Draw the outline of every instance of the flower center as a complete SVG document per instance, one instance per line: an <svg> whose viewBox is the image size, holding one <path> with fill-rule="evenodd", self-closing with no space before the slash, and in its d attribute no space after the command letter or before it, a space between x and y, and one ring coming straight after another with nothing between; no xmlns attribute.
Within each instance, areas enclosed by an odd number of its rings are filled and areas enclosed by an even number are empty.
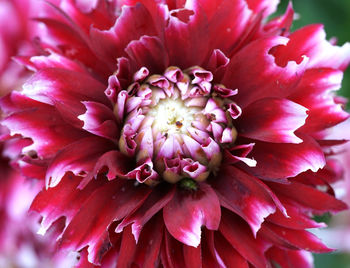
<svg viewBox="0 0 350 268"><path fill-rule="evenodd" d="M232 122L240 115L240 108L229 98L237 93L235 90L228 89L223 86L212 83L213 76L210 72L196 66L183 71L176 67L170 67L161 75L149 75L149 71L145 68L141 68L134 76L134 82L127 89L119 92L115 111L117 118L123 125L119 141L119 150L127 155L135 158L137 167L133 170L136 179L141 183L152 185L164 180L171 183L179 183L185 187L193 185L189 188L194 189L195 182L205 181L210 174L215 174L218 169L222 159L222 152L223 148L232 146L235 141L237 134Z"/></svg>
<svg viewBox="0 0 350 268"><path fill-rule="evenodd" d="M153 108L146 115L154 118L152 126L153 129L160 132L164 135L172 135L178 133L185 134L189 135L188 128L190 127L195 115L200 109L194 107L190 108L185 106L184 102L180 99L172 99L168 98L163 100L162 100Z"/></svg>

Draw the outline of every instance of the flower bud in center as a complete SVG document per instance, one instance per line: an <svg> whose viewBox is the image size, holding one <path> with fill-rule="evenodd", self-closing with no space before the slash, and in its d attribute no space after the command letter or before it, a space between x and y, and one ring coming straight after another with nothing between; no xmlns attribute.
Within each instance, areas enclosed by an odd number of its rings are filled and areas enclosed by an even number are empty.
<svg viewBox="0 0 350 268"><path fill-rule="evenodd" d="M129 156L135 158L137 167L134 171L136 179L141 183L152 185L164 180L171 183L176 183L184 179L190 179L197 182L206 180L211 173L215 174L222 160L222 149L233 144L237 135L233 122L240 114L240 109L229 97L237 94L235 90L228 89L221 85L212 84L213 76L210 72L196 66L183 71L176 67L170 67L161 75L149 75L149 71L145 68L140 69L134 76L134 83L130 85L128 89L119 91L117 105L115 111L117 118L123 125L119 142L119 150Z"/></svg>

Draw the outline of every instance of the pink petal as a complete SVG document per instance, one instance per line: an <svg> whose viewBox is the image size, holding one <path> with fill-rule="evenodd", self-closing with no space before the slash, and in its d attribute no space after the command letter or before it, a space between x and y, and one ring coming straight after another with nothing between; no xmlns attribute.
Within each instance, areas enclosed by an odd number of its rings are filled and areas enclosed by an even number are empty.
<svg viewBox="0 0 350 268"><path fill-rule="evenodd" d="M303 126L307 117L306 108L291 101L285 99L269 98L259 100L251 104L244 109L242 115L237 123L237 127L240 135L254 139L275 143L300 143L303 141L293 133L294 131Z"/></svg>
<svg viewBox="0 0 350 268"><path fill-rule="evenodd" d="M229 88L238 88L239 93L235 98L238 105L242 108L259 99L267 97L284 97L292 93L295 87L300 80L304 72L307 61L306 57L300 64L290 61L284 68L275 63L276 58L269 53L270 49L279 45L284 45L288 43L288 39L280 36L276 36L263 39L260 39L250 43L233 56L227 68L227 71L223 79L222 84Z"/></svg>
<svg viewBox="0 0 350 268"><path fill-rule="evenodd" d="M113 143L107 140L97 137L87 137L69 145L63 148L55 157L50 164L47 171L46 176L46 183L47 187L55 187L60 181L66 172L73 172L76 176L82 173L86 174L94 169L94 167L99 158L106 152L113 148Z"/></svg>
<svg viewBox="0 0 350 268"><path fill-rule="evenodd" d="M257 161L257 167L249 168L250 172L261 178L278 179L286 178L295 176L305 171L310 170L314 172L321 168L325 165L325 158L322 150L318 144L312 139L306 136L302 138L303 142L299 144L276 144L261 142L256 142L253 150L250 155L253 158Z"/></svg>
<svg viewBox="0 0 350 268"><path fill-rule="evenodd" d="M201 230L202 224L211 230L216 230L218 227L220 222L221 210L218 198L212 188L204 183L199 185L198 190L194 192L178 189L175 194L174 198L164 207L163 212L164 221L167 229L173 237L187 245L196 247L200 244L201 238Z"/></svg>
<svg viewBox="0 0 350 268"><path fill-rule="evenodd" d="M232 166L222 166L220 172L212 183L212 185L219 197L221 205L241 216L248 223L252 230L255 237L261 225L265 220L265 218L276 211L276 206L268 193L260 184L256 182L258 179Z"/></svg>

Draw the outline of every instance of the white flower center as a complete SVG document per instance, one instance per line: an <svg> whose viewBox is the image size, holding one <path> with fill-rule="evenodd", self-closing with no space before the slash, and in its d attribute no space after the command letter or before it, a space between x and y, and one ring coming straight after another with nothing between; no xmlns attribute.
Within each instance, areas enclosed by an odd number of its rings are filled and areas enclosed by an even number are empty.
<svg viewBox="0 0 350 268"><path fill-rule="evenodd" d="M165 135L170 135L178 133L184 134L188 134L187 130L191 125L194 119L194 115L200 110L194 107L186 107L183 101L179 98L175 99L167 98L159 101L159 103L148 112L147 115L153 117L154 119L152 127L155 131L158 131Z"/></svg>

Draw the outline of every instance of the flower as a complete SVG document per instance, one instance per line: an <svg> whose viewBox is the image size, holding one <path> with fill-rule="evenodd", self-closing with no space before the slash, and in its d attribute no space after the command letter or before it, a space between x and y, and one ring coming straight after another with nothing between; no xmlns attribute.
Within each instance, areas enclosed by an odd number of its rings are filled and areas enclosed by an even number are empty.
<svg viewBox="0 0 350 268"><path fill-rule="evenodd" d="M81 251L80 266L85 267L90 263L107 267L201 267L265 267L277 264L283 267L312 267L311 252L327 252L331 250L305 229L325 226L312 220L312 215L343 210L348 206L334 197L330 182L338 179L336 175L324 176L331 167L326 151L339 141L326 140L325 131L349 117L333 94L341 85L342 74L350 59L350 44L339 47L327 42L322 25L309 25L293 33L289 30L293 17L291 4L284 15L268 22L266 18L276 10L277 1L226 0L162 1L84 1L62 0L58 6L49 4L43 16L36 19L45 27L39 34L43 55L16 58L35 73L23 86L22 92L13 92L1 100L1 108L8 116L2 121L14 137L22 137L18 142L31 142L24 147L17 162L24 176L45 180L46 187L34 199L30 208L43 216L40 232L44 234L53 223L65 219L65 227L57 242L61 251Z"/></svg>

